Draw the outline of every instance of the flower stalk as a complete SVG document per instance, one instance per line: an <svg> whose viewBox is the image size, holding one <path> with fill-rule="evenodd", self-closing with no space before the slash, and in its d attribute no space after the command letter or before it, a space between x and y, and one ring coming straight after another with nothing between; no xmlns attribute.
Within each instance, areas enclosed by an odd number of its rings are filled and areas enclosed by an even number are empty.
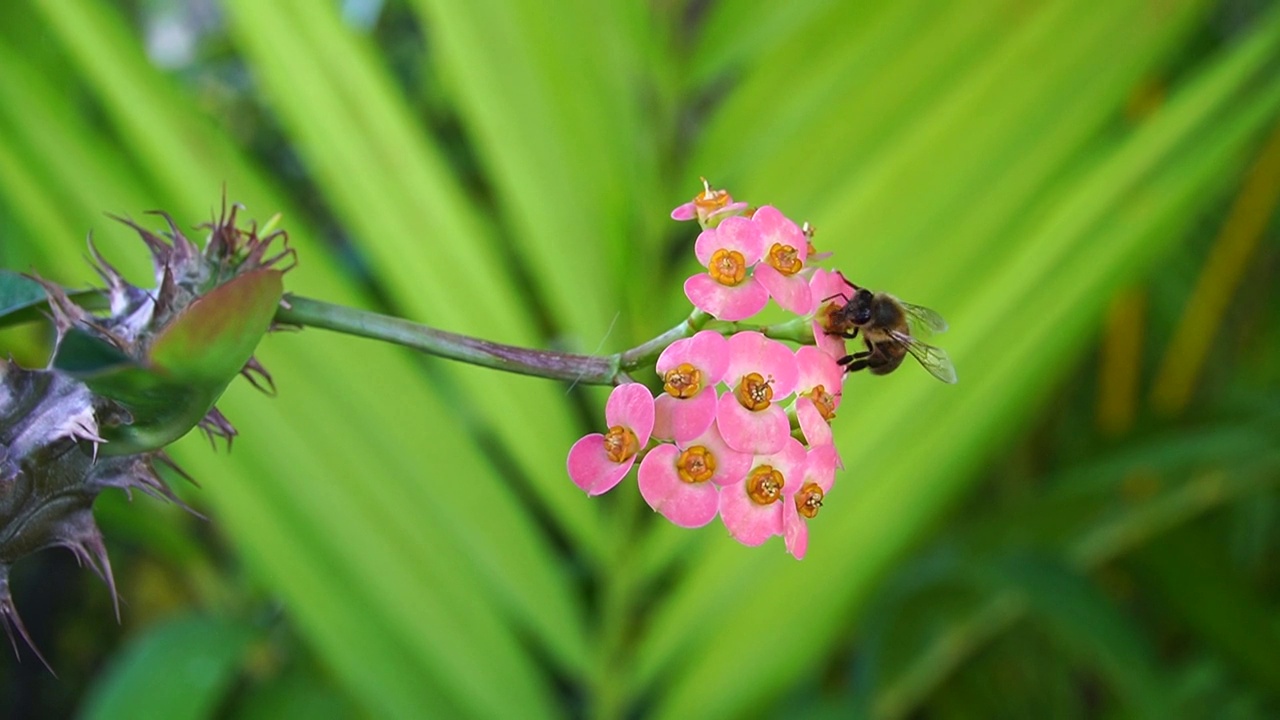
<svg viewBox="0 0 1280 720"><path fill-rule="evenodd" d="M803 341L805 334L812 343L812 333L804 319L793 319L770 327L734 322L716 322L705 312L697 310L676 326L633 348L606 357L528 348L499 343L438 329L400 318L287 293L275 315L275 324L319 328L399 345L435 356L507 372L590 385L612 386L627 382L633 370L651 365L663 350L677 340L689 337L705 327L726 336L745 331L758 331L770 338Z"/></svg>
<svg viewBox="0 0 1280 720"><path fill-rule="evenodd" d="M405 346L432 355L508 372L588 384L614 385L621 374L620 356L601 357L526 348L498 343L440 330L399 318L288 294L274 316L277 324L316 327Z"/></svg>

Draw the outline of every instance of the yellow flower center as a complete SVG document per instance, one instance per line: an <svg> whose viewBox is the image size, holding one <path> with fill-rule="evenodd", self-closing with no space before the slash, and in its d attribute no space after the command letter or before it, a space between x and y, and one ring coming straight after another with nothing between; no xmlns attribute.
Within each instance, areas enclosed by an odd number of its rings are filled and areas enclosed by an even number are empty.
<svg viewBox="0 0 1280 720"><path fill-rule="evenodd" d="M692 484L708 481L714 474L716 469L716 460L714 454L707 448L703 446L695 446L683 451L677 459L676 468L681 481Z"/></svg>
<svg viewBox="0 0 1280 720"><path fill-rule="evenodd" d="M699 369L688 363L683 363L675 368L666 372L664 376L664 390L673 397L685 399L690 398L697 394L702 388L703 375Z"/></svg>
<svg viewBox="0 0 1280 720"><path fill-rule="evenodd" d="M804 267L796 249L792 246L779 243L774 243L770 249L765 261L784 275L792 275L800 271Z"/></svg>
<svg viewBox="0 0 1280 720"><path fill-rule="evenodd" d="M795 497L795 501L798 512L805 517L811 519L817 515L823 504L824 493L820 486L813 483L806 483Z"/></svg>
<svg viewBox="0 0 1280 720"><path fill-rule="evenodd" d="M751 471L746 480L746 486L748 494L751 500L758 505L765 506L780 500L783 487L785 486L785 480L781 472L769 465L761 465Z"/></svg>
<svg viewBox="0 0 1280 720"><path fill-rule="evenodd" d="M725 190L712 190L706 178L701 178L704 190L692 199L697 210L704 214L709 214L728 205L730 201L730 194Z"/></svg>
<svg viewBox="0 0 1280 720"><path fill-rule="evenodd" d="M773 378L766 379L757 373L749 373L743 377L735 391L735 396L741 405L745 408L752 411L762 411L770 406L773 393L771 385Z"/></svg>
<svg viewBox="0 0 1280 720"><path fill-rule="evenodd" d="M848 329L844 323L839 321L840 311L845 307L845 303L840 303L833 300L822 306L817 312L817 318L825 332L831 334L841 334Z"/></svg>
<svg viewBox="0 0 1280 720"><path fill-rule="evenodd" d="M722 248L715 251L712 256L708 268L710 276L719 283L726 286L736 286L743 282L746 276L747 267L744 256L739 251Z"/></svg>
<svg viewBox="0 0 1280 720"><path fill-rule="evenodd" d="M631 430L619 425L610 428L604 437L604 443L607 454L610 460L616 463L621 463L633 457L640 449L637 437Z"/></svg>
<svg viewBox="0 0 1280 720"><path fill-rule="evenodd" d="M824 385L820 384L812 389L806 396L810 398L820 413L823 419L829 423L835 417L834 398L831 394L826 391Z"/></svg>

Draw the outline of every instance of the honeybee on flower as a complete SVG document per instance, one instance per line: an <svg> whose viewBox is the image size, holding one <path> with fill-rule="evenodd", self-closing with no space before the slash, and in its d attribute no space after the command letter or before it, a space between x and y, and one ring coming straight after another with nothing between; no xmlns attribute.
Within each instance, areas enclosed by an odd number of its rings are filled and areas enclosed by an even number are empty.
<svg viewBox="0 0 1280 720"><path fill-rule="evenodd" d="M773 536L783 536L785 549L799 560L808 552L809 522L817 518L842 466L832 429L849 377L858 369L886 375L910 353L937 377L954 383L954 370L943 352L909 335L908 318L925 317L927 329L940 329L937 314L852 285L840 272L812 265L830 256L814 252L812 225L796 223L772 205L753 208L703 181L703 190L670 213L675 221L697 220L701 229L693 248L701 269L686 279L683 289L695 312L632 370L652 370L659 385L625 384L615 388L607 409L608 434L592 433L579 440L570 452L567 470L577 485L593 496L614 488L638 462L637 484L641 495L653 510L680 527L702 527L719 517L730 536L747 546L761 545ZM747 323L772 301L794 319L765 327ZM867 349L850 352L847 341L860 338Z"/></svg>

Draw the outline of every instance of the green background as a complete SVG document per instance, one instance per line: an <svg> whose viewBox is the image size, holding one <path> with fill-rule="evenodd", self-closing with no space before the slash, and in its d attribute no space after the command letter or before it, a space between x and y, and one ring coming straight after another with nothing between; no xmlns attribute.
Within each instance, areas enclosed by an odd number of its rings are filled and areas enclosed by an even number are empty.
<svg viewBox="0 0 1280 720"><path fill-rule="evenodd" d="M268 336L257 355L277 379L279 397L265 398L237 380L219 405L241 433L230 454L189 436L172 453L203 487L179 487L208 523L151 500L104 496L97 502L124 602L117 627L106 590L61 551L42 552L14 568L15 602L59 677L48 675L30 653L1 657L0 700L8 716L165 717L1273 717L1280 712L1277 503L1280 337L1275 209L1280 186L1280 10L1266 2L1174 0L879 2L351 1L99 2L71 0L0 5L0 261L75 286L92 281L84 235L140 285L150 272L141 243L102 214L168 210L187 228L212 218L224 191L262 222L278 211L302 260L287 289L502 342L591 353L621 351L675 324L689 311L679 287L693 270L692 229L666 217L699 189L698 176L817 227L816 242L852 280L939 310L953 329L939 340L956 363L961 383L947 388L913 366L885 378L850 377L835 431L845 463L800 563L776 542L744 549L717 526L685 532L656 521L629 482L602 499L585 499L563 472L569 445L600 422L604 392L433 361L396 348L314 330ZM3 332L1 347L32 367L44 364L49 330L33 325Z"/></svg>

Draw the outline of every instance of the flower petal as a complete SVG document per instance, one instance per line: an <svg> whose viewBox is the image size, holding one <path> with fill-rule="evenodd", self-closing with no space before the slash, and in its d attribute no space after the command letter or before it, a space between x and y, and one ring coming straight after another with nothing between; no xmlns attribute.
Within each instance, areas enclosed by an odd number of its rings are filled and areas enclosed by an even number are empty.
<svg viewBox="0 0 1280 720"><path fill-rule="evenodd" d="M840 272L820 268L816 268L810 280L811 290L816 301L820 303L831 302L841 306L845 305L852 297L855 291Z"/></svg>
<svg viewBox="0 0 1280 720"><path fill-rule="evenodd" d="M680 479L675 465L681 451L672 445L661 445L651 450L642 462L638 472L638 484L641 495L650 506L677 526L688 528L700 527L711 522L719 511L718 487L710 482L687 483Z"/></svg>
<svg viewBox="0 0 1280 720"><path fill-rule="evenodd" d="M782 474L784 482L782 493L787 497L793 496L801 489L808 463L808 456L802 444L797 440L788 436L781 449L776 452L768 454L759 454L754 457L751 468L752 470L762 465L769 465Z"/></svg>
<svg viewBox="0 0 1280 720"><path fill-rule="evenodd" d="M844 337L827 333L820 322L814 321L812 325L816 345L821 351L834 359L839 360L849 355L847 341Z"/></svg>
<svg viewBox="0 0 1280 720"><path fill-rule="evenodd" d="M733 250L742 254L744 261L748 267L760 261L764 251L763 239L758 226L748 218L735 216L725 218L714 229L701 232L695 243L695 254L702 266L708 266L716 250L722 249Z"/></svg>
<svg viewBox="0 0 1280 720"><path fill-rule="evenodd" d="M751 467L754 458L752 454L739 452L730 448L724 440L718 428L714 422L703 434L691 441L677 444L683 449L701 446L707 448L716 459L716 469L709 481L722 486L741 480Z"/></svg>
<svg viewBox="0 0 1280 720"><path fill-rule="evenodd" d="M725 441L730 448L739 452L754 454L767 454L776 452L782 449L790 437L790 427L786 413L779 404L774 403L762 411L752 411L743 407L731 392L725 392L718 400L716 419L720 431Z"/></svg>
<svg viewBox="0 0 1280 720"><path fill-rule="evenodd" d="M807 393L819 385L823 386L824 390L832 395L834 408L838 408L842 399L841 391L846 372L836 361L837 359L817 347L805 345L797 349L795 353L798 371L797 392Z"/></svg>
<svg viewBox="0 0 1280 720"><path fill-rule="evenodd" d="M729 348L727 339L719 331L703 330L690 337L675 341L662 352L656 363L656 371L662 375L684 363L688 363L703 371L705 384L712 385L721 381L728 366Z"/></svg>
<svg viewBox="0 0 1280 720"><path fill-rule="evenodd" d="M728 339L730 351L729 365L724 377L724 383L734 390L744 375L754 372L772 379L773 402L781 402L795 390L798 377L798 368L795 355L790 348L757 332L738 332Z"/></svg>
<svg viewBox="0 0 1280 720"><path fill-rule="evenodd" d="M718 319L732 322L745 319L757 313L767 305L769 295L766 289L751 277L746 278L743 283L732 287L723 285L713 279L706 273L698 273L687 279L684 286L686 296L694 306Z"/></svg>
<svg viewBox="0 0 1280 720"><path fill-rule="evenodd" d="M791 498L784 498L780 501L764 506L757 505L748 495L745 480L723 487L719 495L719 513L724 524L733 538L744 545L755 546L763 544L769 537L781 534L783 530L783 503L795 503Z"/></svg>
<svg viewBox="0 0 1280 720"><path fill-rule="evenodd" d="M801 274L785 275L772 266L762 263L754 268L753 275L768 291L771 297L784 309L797 315L807 315L813 311L815 305L808 282Z"/></svg>
<svg viewBox="0 0 1280 720"><path fill-rule="evenodd" d="M665 440L674 440L679 443L687 442L701 435L710 427L716 416L717 410L717 398L714 388L706 388L693 397L685 399L677 398L665 393L658 396L655 401L655 420L653 432L654 437Z"/></svg>
<svg viewBox="0 0 1280 720"><path fill-rule="evenodd" d="M616 486L626 475L635 461L633 457L622 463L615 463L609 458L604 446L604 436L599 433L592 433L581 438L572 446L567 459L567 472L577 486L592 496L604 493Z"/></svg>
<svg viewBox="0 0 1280 720"><path fill-rule="evenodd" d="M606 420L609 427L620 425L630 429L636 436L639 445L643 448L647 443L653 429L655 417L654 399L645 385L638 383L627 383L614 388L606 404Z"/></svg>
<svg viewBox="0 0 1280 720"><path fill-rule="evenodd" d="M807 444L813 447L833 444L833 434L830 426L810 398L801 395L796 404L796 413L799 424Z"/></svg>
<svg viewBox="0 0 1280 720"><path fill-rule="evenodd" d="M807 551L808 539L808 534L807 520L798 513L794 500L790 500L783 509L783 530L784 540L787 552L791 554L798 560L803 559Z"/></svg>
<svg viewBox="0 0 1280 720"><path fill-rule="evenodd" d="M678 206L671 211L670 215L671 219L678 221L687 221L697 218L697 210L695 202L691 201Z"/></svg>
<svg viewBox="0 0 1280 720"><path fill-rule="evenodd" d="M831 309L844 306L850 298L853 291L840 273L818 268L809 281L814 307L815 319L813 323L813 330L817 347L825 353L838 360L848 354L846 340L841 336L828 334L824 325L827 312Z"/></svg>
<svg viewBox="0 0 1280 720"><path fill-rule="evenodd" d="M807 454L806 468L802 485L811 482L817 484L825 493L829 492L834 483L835 477L835 471L838 461L835 445L822 445L812 447Z"/></svg>
<svg viewBox="0 0 1280 720"><path fill-rule="evenodd" d="M749 203L741 201L732 202L721 208L712 212L699 219L705 227L713 227L721 223L726 217L744 214L749 207Z"/></svg>
<svg viewBox="0 0 1280 720"><path fill-rule="evenodd" d="M771 206L762 206L753 214L752 219L760 229L763 241L764 252L768 252L775 243L794 248L800 261L805 263L808 253L808 239L797 225L775 208Z"/></svg>

